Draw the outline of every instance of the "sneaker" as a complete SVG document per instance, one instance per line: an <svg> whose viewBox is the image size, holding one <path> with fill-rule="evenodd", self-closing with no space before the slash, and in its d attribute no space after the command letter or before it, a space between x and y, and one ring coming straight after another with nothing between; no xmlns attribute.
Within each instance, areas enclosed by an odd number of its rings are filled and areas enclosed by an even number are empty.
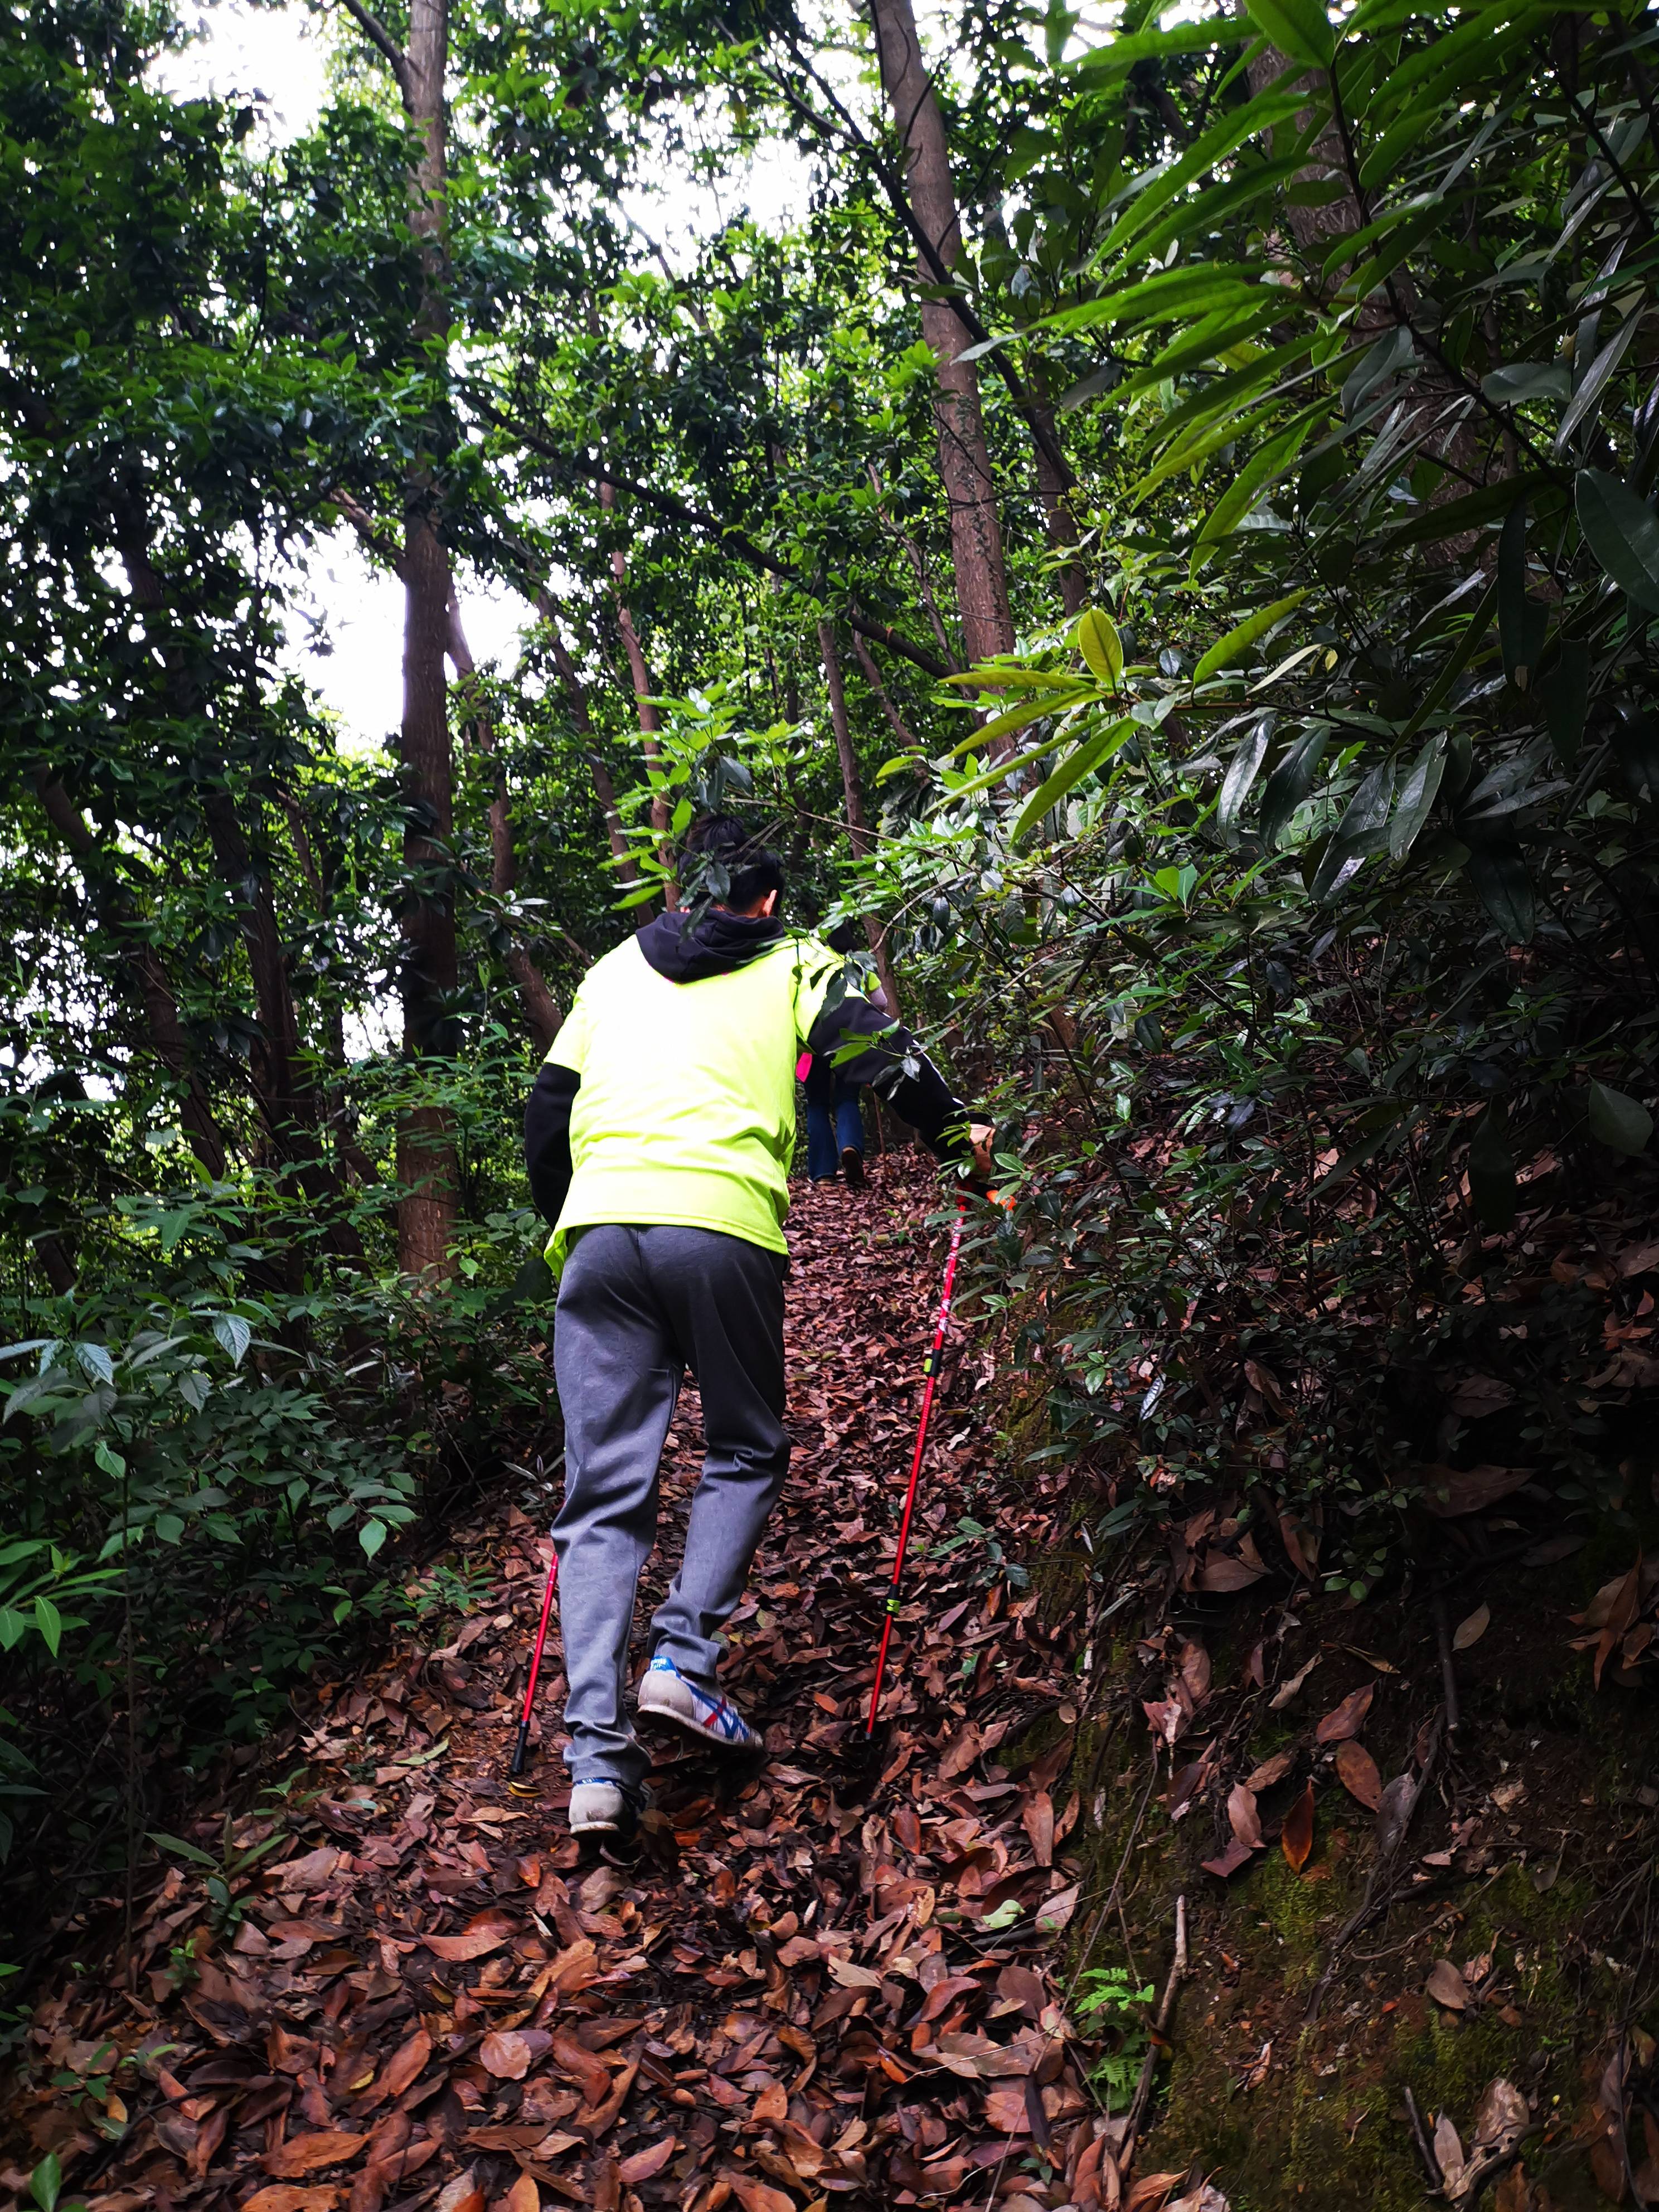
<svg viewBox="0 0 1659 2212"><path fill-rule="evenodd" d="M842 1151L841 1157L842 1169L848 1186L852 1188L861 1188L865 1182L865 1165L862 1152L849 1146Z"/></svg>
<svg viewBox="0 0 1659 2212"><path fill-rule="evenodd" d="M723 1749L737 1752L757 1751L763 1748L762 1739L747 1725L728 1697L712 1696L685 1678L671 1658L660 1654L653 1659L641 1683L637 1701L639 1713L665 1720Z"/></svg>
<svg viewBox="0 0 1659 2212"><path fill-rule="evenodd" d="M635 1788L603 1777L578 1779L573 1786L568 1809L568 1824L572 1834L613 1833L629 1842L637 1834L641 1816L650 1805L649 1793L643 1787Z"/></svg>

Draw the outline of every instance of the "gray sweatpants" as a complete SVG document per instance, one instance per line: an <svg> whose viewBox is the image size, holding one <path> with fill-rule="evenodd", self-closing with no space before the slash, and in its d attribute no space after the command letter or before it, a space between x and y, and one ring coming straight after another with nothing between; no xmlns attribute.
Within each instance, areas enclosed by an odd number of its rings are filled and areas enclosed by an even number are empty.
<svg viewBox="0 0 1659 2212"><path fill-rule="evenodd" d="M554 1361L566 1439L566 1498L553 1526L567 1679L568 1764L575 1776L639 1783L649 1766L624 1711L625 1672L638 1576L656 1538L659 1461L685 1368L695 1373L702 1396L705 1452L679 1573L652 1621L652 1653L665 1652L690 1680L711 1691L723 1642L717 1633L739 1602L755 1550L787 1473L790 1445L784 1426L783 1258L741 1238L692 1227L599 1225L580 1231L568 1255L557 1300Z"/></svg>

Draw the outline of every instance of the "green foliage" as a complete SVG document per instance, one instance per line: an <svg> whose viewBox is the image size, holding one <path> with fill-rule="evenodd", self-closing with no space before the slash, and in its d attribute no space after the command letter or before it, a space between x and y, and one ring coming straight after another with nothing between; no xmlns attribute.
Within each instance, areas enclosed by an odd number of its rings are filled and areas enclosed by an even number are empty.
<svg viewBox="0 0 1659 2212"><path fill-rule="evenodd" d="M1090 2079L1103 2094L1108 2110L1124 2106L1133 2094L1151 2045L1151 2014L1157 1996L1151 1984L1138 1988L1127 1967L1112 1966L1086 1969L1081 1976L1073 2009L1091 2038L1100 2038L1103 2048L1090 2069Z"/></svg>

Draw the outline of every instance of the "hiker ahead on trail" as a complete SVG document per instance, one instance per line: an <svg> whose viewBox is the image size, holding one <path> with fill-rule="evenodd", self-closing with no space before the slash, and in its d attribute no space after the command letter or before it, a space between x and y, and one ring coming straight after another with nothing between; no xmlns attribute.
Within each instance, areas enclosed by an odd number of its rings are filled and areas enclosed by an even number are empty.
<svg viewBox="0 0 1659 2212"><path fill-rule="evenodd" d="M691 836L692 866L725 890L720 902L664 914L590 969L537 1080L526 1115L532 1194L553 1227L548 1257L560 1277L554 1360L566 1437L566 1495L554 1528L568 1691L572 1829L631 1832L644 1805L647 1760L626 1717L624 1677L637 1577L655 1540L658 1463L685 1369L700 1386L706 1451L679 1572L652 1623L652 1654L637 1708L726 1751L750 1751L759 1741L716 1684L721 1628L739 1602L750 1563L788 1466L782 1330L788 1170L794 1143L794 1066L802 1048L829 1056L851 1038L865 1048L838 1073L872 1084L940 1158L969 1158L963 1108L912 1036L842 981L842 961L819 940L787 931L776 914L783 881L781 859L731 817L714 817Z"/></svg>

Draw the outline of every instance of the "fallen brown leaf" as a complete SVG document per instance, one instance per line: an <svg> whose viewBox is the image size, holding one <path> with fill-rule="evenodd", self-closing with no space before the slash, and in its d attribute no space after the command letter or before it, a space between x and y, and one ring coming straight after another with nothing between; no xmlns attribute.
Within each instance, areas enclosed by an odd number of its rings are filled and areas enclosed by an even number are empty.
<svg viewBox="0 0 1659 2212"><path fill-rule="evenodd" d="M1469 1648L1483 1636L1490 1624L1491 1613L1489 1604L1483 1602L1458 1625L1451 1638L1453 1650L1461 1650Z"/></svg>
<svg viewBox="0 0 1659 2212"><path fill-rule="evenodd" d="M1425 1984L1426 1993L1446 2008L1461 2011L1467 2008L1470 2001L1469 1991L1462 1974L1450 1960L1441 1959L1431 1967Z"/></svg>
<svg viewBox="0 0 1659 2212"><path fill-rule="evenodd" d="M1314 1839L1315 1822L1313 1784L1310 1779L1302 1796L1296 1800L1285 1815L1281 1832L1281 1847L1285 1856L1293 1872L1300 1872L1310 1856Z"/></svg>
<svg viewBox="0 0 1659 2212"><path fill-rule="evenodd" d="M1363 1726L1376 1696L1376 1683L1368 1683L1348 1695L1334 1708L1321 1718L1316 1727L1316 1741L1322 1745L1328 1745L1357 1735Z"/></svg>
<svg viewBox="0 0 1659 2212"><path fill-rule="evenodd" d="M368 2141L367 2134L330 2130L308 2132L295 2136L265 2154L264 2162L266 2171L280 2178L290 2178L344 2162L355 2155Z"/></svg>
<svg viewBox="0 0 1659 2212"><path fill-rule="evenodd" d="M1370 1754L1356 1741L1350 1739L1340 1742L1334 1760L1337 1776L1348 1793L1368 1809L1376 1812L1381 1806L1382 1790L1380 1773Z"/></svg>

